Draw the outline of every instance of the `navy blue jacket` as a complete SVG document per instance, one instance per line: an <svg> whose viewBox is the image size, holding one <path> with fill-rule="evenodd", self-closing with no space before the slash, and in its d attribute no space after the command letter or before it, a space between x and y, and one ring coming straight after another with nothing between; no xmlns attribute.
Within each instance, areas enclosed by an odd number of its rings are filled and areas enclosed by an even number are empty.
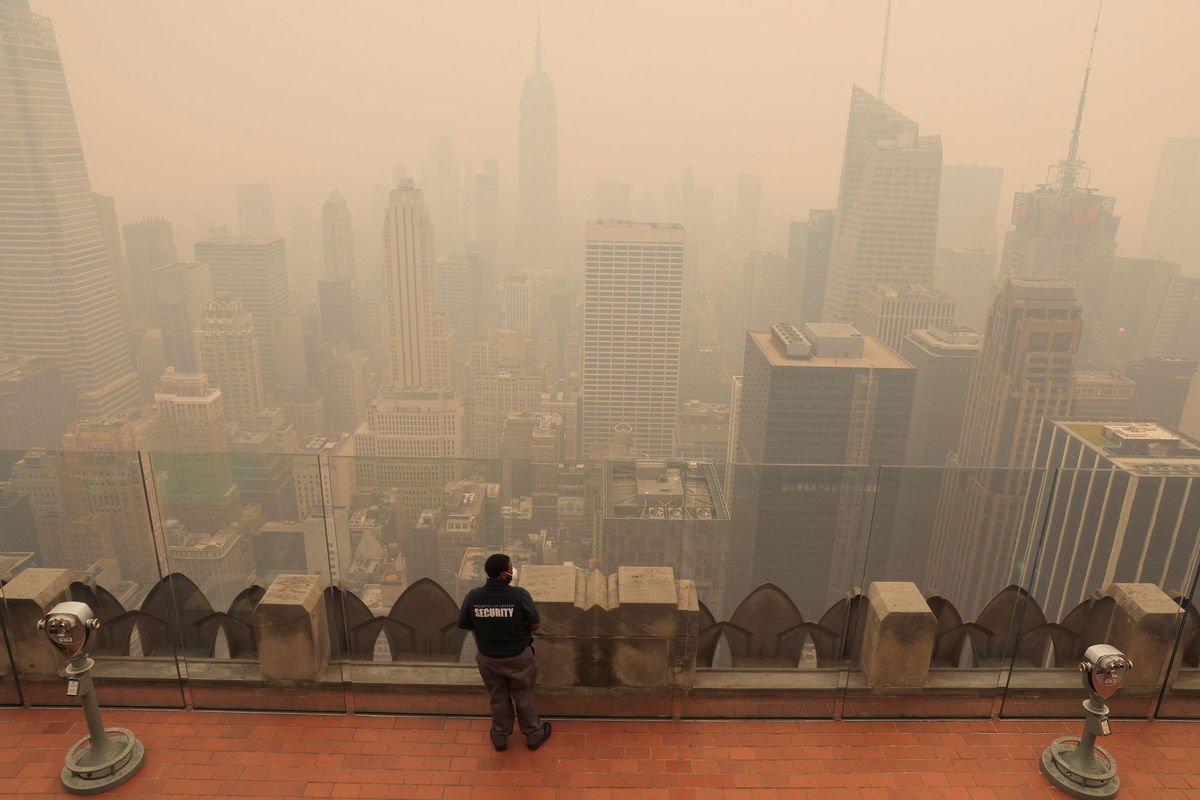
<svg viewBox="0 0 1200 800"><path fill-rule="evenodd" d="M461 607L457 627L474 631L479 652L485 656L496 658L507 658L517 656L533 643L529 625L540 623L538 610L527 590L513 586L501 580L489 578L484 585L471 590L466 596Z"/></svg>

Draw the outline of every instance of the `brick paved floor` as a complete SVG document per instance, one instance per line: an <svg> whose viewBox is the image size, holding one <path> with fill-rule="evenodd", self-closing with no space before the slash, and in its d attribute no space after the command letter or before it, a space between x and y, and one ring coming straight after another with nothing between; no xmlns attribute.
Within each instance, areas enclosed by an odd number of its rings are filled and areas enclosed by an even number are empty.
<svg viewBox="0 0 1200 800"><path fill-rule="evenodd" d="M1075 722L1003 721L808 722L804 721L556 721L554 737L538 752L528 752L516 736L505 753L494 753L485 739L487 722L482 719L261 714L115 710L106 712L106 725L131 727L147 746L146 763L138 777L104 797L206 800L213 798L429 798L433 800L493 800L497 797L676 800L893 798L989 800L1066 797L1046 787L1034 760L1050 739L1076 730ZM1200 723L1117 721L1107 744L1118 760L1123 781L1122 800L1149 798L1200 798ZM76 709L0 709L0 798L62 798L57 777L66 747L87 731Z"/></svg>

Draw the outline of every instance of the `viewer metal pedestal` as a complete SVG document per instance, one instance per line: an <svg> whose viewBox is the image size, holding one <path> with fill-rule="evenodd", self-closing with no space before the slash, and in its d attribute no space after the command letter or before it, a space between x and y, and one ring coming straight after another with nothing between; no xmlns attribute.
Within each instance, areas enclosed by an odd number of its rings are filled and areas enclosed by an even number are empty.
<svg viewBox="0 0 1200 800"><path fill-rule="evenodd" d="M1041 770L1056 787L1075 798L1112 798L1121 787L1115 759L1104 749L1095 744L1096 737L1111 734L1108 722L1109 709L1104 703L1093 698L1083 702L1086 717L1082 737L1061 737L1055 740L1043 752L1040 759Z"/></svg>
<svg viewBox="0 0 1200 800"><path fill-rule="evenodd" d="M90 673L94 660L79 652L72 659L66 670L68 681L68 695L79 695L87 722L89 735L80 739L69 749L61 775L62 784L67 791L76 794L97 794L122 784L139 771L144 759L144 748L131 731L124 728L104 728Z"/></svg>

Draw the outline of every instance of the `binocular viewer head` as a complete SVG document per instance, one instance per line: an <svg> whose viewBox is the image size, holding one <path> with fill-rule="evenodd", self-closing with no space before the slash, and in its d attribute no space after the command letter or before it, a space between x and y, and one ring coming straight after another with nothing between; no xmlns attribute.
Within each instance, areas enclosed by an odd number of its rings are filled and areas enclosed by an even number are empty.
<svg viewBox="0 0 1200 800"><path fill-rule="evenodd" d="M1098 644L1087 648L1079 665L1083 678L1084 687L1094 695L1105 700L1113 696L1123 683L1128 673L1133 667L1132 660L1116 648L1106 644Z"/></svg>
<svg viewBox="0 0 1200 800"><path fill-rule="evenodd" d="M81 602L63 602L54 606L38 624L39 629L45 631L50 642L69 658L83 651L92 632L100 627L100 622L88 605Z"/></svg>

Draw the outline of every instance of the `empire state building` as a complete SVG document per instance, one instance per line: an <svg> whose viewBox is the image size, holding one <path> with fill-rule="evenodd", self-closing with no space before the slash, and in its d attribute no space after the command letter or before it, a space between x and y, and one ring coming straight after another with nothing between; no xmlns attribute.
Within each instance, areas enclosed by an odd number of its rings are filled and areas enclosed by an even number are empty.
<svg viewBox="0 0 1200 800"><path fill-rule="evenodd" d="M526 79L521 99L519 131L519 228L521 247L520 255L526 267L535 270L560 270L559 255L558 147L557 108L553 84L542 69L540 23L536 51L535 68Z"/></svg>

